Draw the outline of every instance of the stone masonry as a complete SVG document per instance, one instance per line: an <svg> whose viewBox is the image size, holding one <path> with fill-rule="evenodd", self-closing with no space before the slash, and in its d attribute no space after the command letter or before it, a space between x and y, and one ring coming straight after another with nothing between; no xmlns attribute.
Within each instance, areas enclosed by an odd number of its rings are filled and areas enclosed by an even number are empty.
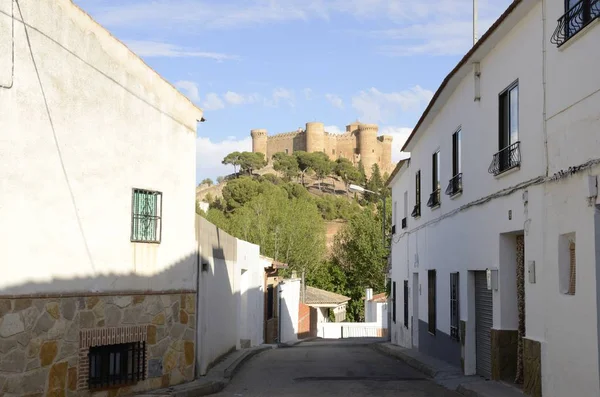
<svg viewBox="0 0 600 397"><path fill-rule="evenodd" d="M195 345L195 293L161 295L138 295L38 298L0 299L0 396L117 396L174 385L194 379ZM125 343L134 341L146 342L146 379L130 386L102 391L91 392L87 390L87 348L101 344Z"/></svg>
<svg viewBox="0 0 600 397"><path fill-rule="evenodd" d="M325 131L323 123L317 122L306 123L305 129L300 129L296 131L269 136L266 129L257 129L251 130L253 152L259 152L265 154L266 160L270 162L273 155L278 152L291 154L295 151L318 152L325 152L333 162L339 158L346 158L356 165L362 160L366 174L370 176L373 164L378 164L382 174L391 172L393 168L391 157L391 151L392 137L386 135L378 136L378 126L374 124L365 124L358 122L347 125L345 134L333 134Z"/></svg>

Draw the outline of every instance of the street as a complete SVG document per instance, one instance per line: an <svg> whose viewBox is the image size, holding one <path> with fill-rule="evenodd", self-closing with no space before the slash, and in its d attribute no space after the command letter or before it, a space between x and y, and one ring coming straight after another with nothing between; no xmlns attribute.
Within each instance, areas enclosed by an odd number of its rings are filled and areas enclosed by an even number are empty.
<svg viewBox="0 0 600 397"><path fill-rule="evenodd" d="M384 355L376 351L368 345L378 340L361 339L359 340L320 340L302 343L293 347L275 349L266 351L249 360L235 376L230 384L216 396L227 397L290 396L377 396L426 397L453 397L459 395L436 384L417 371L397 359Z"/></svg>

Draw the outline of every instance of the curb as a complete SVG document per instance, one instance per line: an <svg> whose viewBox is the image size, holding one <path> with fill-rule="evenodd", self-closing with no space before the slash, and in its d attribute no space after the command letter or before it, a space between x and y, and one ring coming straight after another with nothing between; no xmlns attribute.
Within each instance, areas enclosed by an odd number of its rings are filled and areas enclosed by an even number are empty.
<svg viewBox="0 0 600 397"><path fill-rule="evenodd" d="M401 352L395 351L380 343L377 343L372 345L375 349L389 356L397 358L401 360L413 368L423 373L431 378L435 378L439 372L439 371L425 364L420 361Z"/></svg>
<svg viewBox="0 0 600 397"><path fill-rule="evenodd" d="M229 380L235 375L242 365L244 363L251 358L265 351L274 348L271 346L261 346L254 349L248 351L242 355L236 360L227 368L226 368L224 372L224 376L225 380Z"/></svg>
<svg viewBox="0 0 600 397"><path fill-rule="evenodd" d="M282 343L278 343L277 346L279 348L283 348L292 347L304 342L309 342L318 339L318 337L308 337L310 338L300 339L299 340L292 342Z"/></svg>

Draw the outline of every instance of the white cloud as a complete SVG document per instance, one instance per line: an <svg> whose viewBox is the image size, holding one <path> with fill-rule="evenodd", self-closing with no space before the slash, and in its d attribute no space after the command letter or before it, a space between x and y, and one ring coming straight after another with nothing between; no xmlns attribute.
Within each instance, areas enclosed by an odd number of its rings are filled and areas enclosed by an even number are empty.
<svg viewBox="0 0 600 397"><path fill-rule="evenodd" d="M206 95L205 99L202 104L202 108L205 110L214 110L223 109L225 106L218 94L214 93L211 92Z"/></svg>
<svg viewBox="0 0 600 397"><path fill-rule="evenodd" d="M175 83L175 86L183 92L190 100L194 102L198 102L200 99L199 92L197 84L191 81L179 81Z"/></svg>
<svg viewBox="0 0 600 397"><path fill-rule="evenodd" d="M288 103L292 108L295 104L295 96L293 91L285 88L280 87L273 90L272 95L272 99L266 99L265 104L272 106L278 106L280 102L284 101Z"/></svg>
<svg viewBox="0 0 600 397"><path fill-rule="evenodd" d="M234 151L252 151L252 141L250 136L240 139L233 137L229 137L225 140L218 142L213 142L210 138L202 137L197 138L196 144L197 158L196 156L197 182L205 178L209 177L214 180L217 176L223 176L233 173L233 167L221 164L221 162L226 155Z"/></svg>
<svg viewBox="0 0 600 397"><path fill-rule="evenodd" d="M325 131L330 133L333 134L341 134L345 133L345 129L342 129L335 125L331 125L329 126L325 126L324 129Z"/></svg>
<svg viewBox="0 0 600 397"><path fill-rule="evenodd" d="M313 90L309 88L305 88L303 91L304 95L306 100L311 100L312 98Z"/></svg>
<svg viewBox="0 0 600 397"><path fill-rule="evenodd" d="M339 109L344 109L344 107L343 100L337 95L328 93L328 94L325 95L326 99L335 107Z"/></svg>
<svg viewBox="0 0 600 397"><path fill-rule="evenodd" d="M401 112L418 112L426 105L433 96L433 92L417 85L410 89L397 92L384 93L374 88L365 91L361 91L356 95L352 97L352 107L359 112L360 116L363 121L376 123L385 122L391 117Z"/></svg>
<svg viewBox="0 0 600 397"><path fill-rule="evenodd" d="M228 103L234 105L238 105L255 103L259 100L259 96L256 94L252 94L246 95L230 91L227 91L223 96L224 100Z"/></svg>
<svg viewBox="0 0 600 397"><path fill-rule="evenodd" d="M125 42L131 50L139 56L144 57L167 57L174 58L185 57L206 58L218 61L239 59L238 56L221 53L196 51L184 48L173 44L150 41L142 41L130 40Z"/></svg>
<svg viewBox="0 0 600 397"><path fill-rule="evenodd" d="M401 152L402 147L406 141L412 131L412 128L402 127L387 126L380 129L380 135L388 135L393 137L392 146L392 161L396 162L405 158L410 157L408 153Z"/></svg>

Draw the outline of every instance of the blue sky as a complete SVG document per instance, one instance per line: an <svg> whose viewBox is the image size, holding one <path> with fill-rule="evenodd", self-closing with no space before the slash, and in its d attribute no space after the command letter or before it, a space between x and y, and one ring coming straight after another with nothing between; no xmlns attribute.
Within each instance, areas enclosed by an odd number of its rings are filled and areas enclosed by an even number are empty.
<svg viewBox="0 0 600 397"><path fill-rule="evenodd" d="M400 148L442 80L472 45L472 0L155 0L74 0L87 12L204 110L207 121L198 125L197 152L197 180L226 174L233 171L221 164L222 157L233 150L251 150L250 129L267 128L270 134L293 131L311 121L322 121L330 132L344 131L345 125L355 120L380 124L380 133L394 135L393 160L402 158ZM511 0L479 0L479 32L480 36L507 7Z"/></svg>

